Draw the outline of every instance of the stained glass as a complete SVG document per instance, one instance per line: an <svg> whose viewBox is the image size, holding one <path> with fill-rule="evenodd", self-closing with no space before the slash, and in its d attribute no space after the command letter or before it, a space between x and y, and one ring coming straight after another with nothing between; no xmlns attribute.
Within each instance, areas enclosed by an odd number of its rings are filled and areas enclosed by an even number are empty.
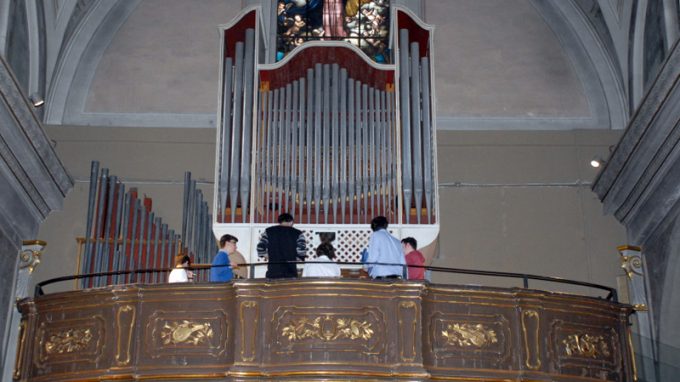
<svg viewBox="0 0 680 382"><path fill-rule="evenodd" d="M277 52L276 61L280 60L292 50L308 41L346 41L358 47L376 62L385 63L390 62L388 45L389 31L389 0L277 0Z"/></svg>

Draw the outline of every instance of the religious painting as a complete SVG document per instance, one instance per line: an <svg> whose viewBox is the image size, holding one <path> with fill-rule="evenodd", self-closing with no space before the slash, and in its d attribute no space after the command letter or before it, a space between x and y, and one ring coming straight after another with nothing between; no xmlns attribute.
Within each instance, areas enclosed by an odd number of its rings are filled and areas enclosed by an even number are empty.
<svg viewBox="0 0 680 382"><path fill-rule="evenodd" d="M277 46L276 61L280 60L295 48L309 41L346 41L356 46L366 53L370 58L379 63L390 63L388 46L389 30L389 0L277 0Z"/></svg>

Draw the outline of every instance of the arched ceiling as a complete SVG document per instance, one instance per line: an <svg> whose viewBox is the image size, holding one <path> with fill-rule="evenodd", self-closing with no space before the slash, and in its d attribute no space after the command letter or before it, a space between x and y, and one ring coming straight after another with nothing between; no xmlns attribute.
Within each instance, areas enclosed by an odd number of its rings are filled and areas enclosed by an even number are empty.
<svg viewBox="0 0 680 382"><path fill-rule="evenodd" d="M592 31L579 31L578 26L587 24L586 15L579 14L572 0L563 0L558 4L529 0L422 0L418 2L396 0L392 2L417 7L428 23L435 25L435 55L438 129L498 129L502 130L600 128L622 128L625 111L618 103L624 92L602 58L608 56L603 47L597 53L596 34ZM241 8L242 2L218 0L109 0L95 2L63 49L53 77L46 115L46 123L109 126L214 127L217 94L218 63L216 26L231 20ZM269 4L267 0L254 0L244 2Z"/></svg>

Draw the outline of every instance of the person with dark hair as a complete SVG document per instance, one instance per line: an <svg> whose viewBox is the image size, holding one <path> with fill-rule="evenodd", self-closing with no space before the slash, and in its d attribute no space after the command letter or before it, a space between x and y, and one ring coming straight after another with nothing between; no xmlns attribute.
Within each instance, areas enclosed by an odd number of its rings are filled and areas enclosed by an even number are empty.
<svg viewBox="0 0 680 382"><path fill-rule="evenodd" d="M212 262L212 266L210 270L210 282L230 282L233 278L233 273L232 268L238 267L237 263L230 262L229 255L236 250L238 239L232 235L226 234L220 238L219 242L220 248L218 252L215 256Z"/></svg>
<svg viewBox="0 0 680 382"><path fill-rule="evenodd" d="M319 263L309 263L305 264L303 272L303 277L341 277L341 271L339 266L334 262L335 256L335 248L329 242L325 242L316 247L316 255L315 262L324 262L323 264Z"/></svg>
<svg viewBox="0 0 680 382"><path fill-rule="evenodd" d="M193 272L187 269L190 265L191 261L189 255L177 255L176 266L170 273L168 277L168 283L181 283L193 281Z"/></svg>
<svg viewBox="0 0 680 382"><path fill-rule="evenodd" d="M393 279L402 278L404 271L403 266L405 263L404 255L401 249L399 240L393 236L387 231L388 221L386 217L382 216L377 216L371 222L371 228L373 232L369 240L368 253L366 257L365 266L371 278L376 279Z"/></svg>
<svg viewBox="0 0 680 382"><path fill-rule="evenodd" d="M425 259L422 253L417 250L417 242L415 238L411 237L408 237L401 240L403 252L404 252L406 264L409 265L408 270L408 280L424 280L425 270L422 266L424 265ZM410 267L412 266L418 266L416 267Z"/></svg>
<svg viewBox="0 0 680 382"><path fill-rule="evenodd" d="M297 268L295 263L288 263L298 260L304 260L306 256L306 241L303 232L297 229L293 228L294 218L290 213L282 213L278 218L278 225L267 228L262 234L256 248L259 257L265 257L269 262L266 275L267 278L292 278L297 277Z"/></svg>

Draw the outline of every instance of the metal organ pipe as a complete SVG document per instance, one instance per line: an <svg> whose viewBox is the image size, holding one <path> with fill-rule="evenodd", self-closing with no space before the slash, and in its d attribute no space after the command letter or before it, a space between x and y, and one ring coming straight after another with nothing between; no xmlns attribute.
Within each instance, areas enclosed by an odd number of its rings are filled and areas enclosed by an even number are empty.
<svg viewBox="0 0 680 382"><path fill-rule="evenodd" d="M218 210L223 221L226 221L226 215L227 197L229 189L229 177L231 153L231 138L232 126L231 109L233 101L232 96L233 64L232 57L226 57L224 65L224 80L223 103L222 123L221 146L221 166L219 172L219 183ZM182 226L182 237L186 239L186 229ZM235 208L232 204L231 209Z"/></svg>
<svg viewBox="0 0 680 382"><path fill-rule="evenodd" d="M246 31L244 74L245 79L244 84L244 116L242 124L243 135L243 141L241 145L241 155L242 161L241 165L240 188L241 209L242 221L244 224L248 216L250 196L251 176L251 143L253 112L254 74L254 64L255 34L254 29L247 29Z"/></svg>
<svg viewBox="0 0 680 382"><path fill-rule="evenodd" d="M426 203L427 221L428 225L432 223L434 193L433 184L434 177L433 168L433 158L432 135L430 95L430 82L429 59L426 57L421 57L421 64L422 99L423 117L423 157L424 179L425 199Z"/></svg>
<svg viewBox="0 0 680 382"><path fill-rule="evenodd" d="M417 224L421 224L421 211L423 194L422 163L421 117L421 103L420 84L419 53L419 42L411 42L410 76L411 80L411 97L412 135L413 159L413 176L416 219Z"/></svg>
<svg viewBox="0 0 680 382"><path fill-rule="evenodd" d="M402 127L401 136L402 140L401 144L402 150L402 187L404 211L404 223L410 224L410 217L411 203L413 192L411 142L410 112L409 101L410 90L409 77L409 64L408 53L409 33L407 29L400 29L399 40L400 79L400 99L401 123Z"/></svg>
<svg viewBox="0 0 680 382"><path fill-rule="evenodd" d="M235 45L235 73L233 117L232 127L233 125L231 156L230 164L229 191L231 214L231 223L235 220L239 189L239 168L241 156L241 133L243 106L243 97L237 96L243 93L243 51L244 49L243 42L237 42Z"/></svg>

